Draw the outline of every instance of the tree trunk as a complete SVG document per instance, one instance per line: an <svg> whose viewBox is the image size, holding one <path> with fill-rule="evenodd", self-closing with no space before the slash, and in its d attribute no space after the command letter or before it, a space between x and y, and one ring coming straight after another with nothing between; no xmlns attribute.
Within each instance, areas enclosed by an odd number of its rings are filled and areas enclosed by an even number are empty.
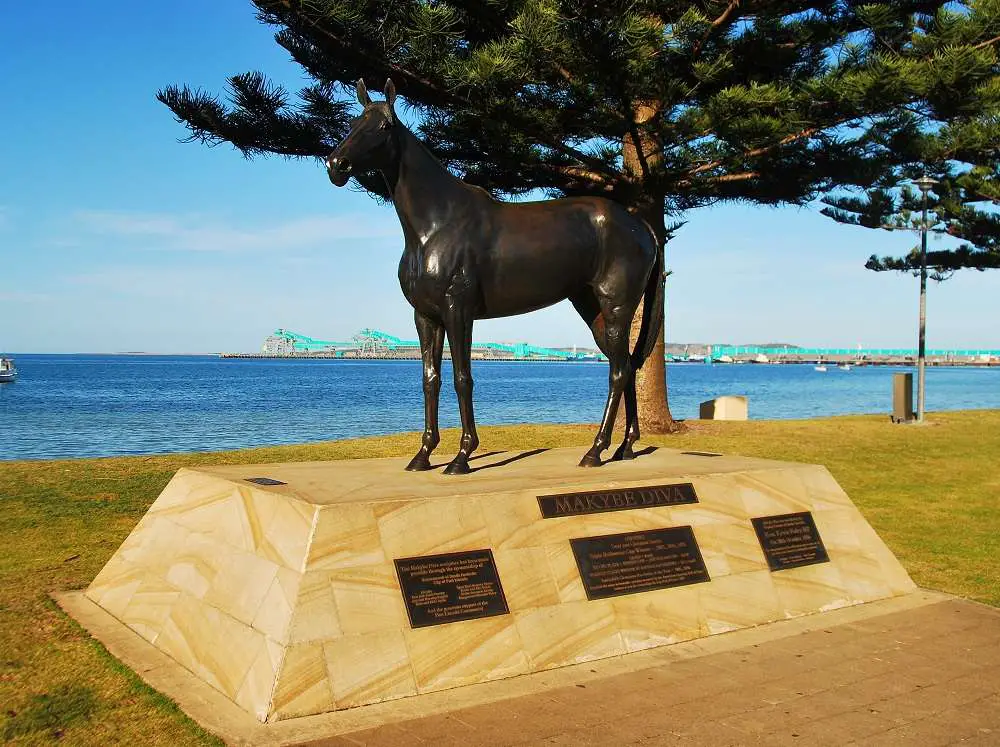
<svg viewBox="0 0 1000 747"><path fill-rule="evenodd" d="M671 415L667 399L665 352L665 321L659 331L656 343L649 357L636 375L637 399L640 430L645 433L668 433L676 431L678 427ZM662 150L651 135L641 126L656 115L658 105L654 102L643 102L636 105L634 114L635 128L623 141L623 164L626 172L641 180L662 157ZM633 211L649 223L661 247L665 248L666 232L663 197L656 198L647 194L641 196L641 204L633 206ZM644 308L641 302L631 326L630 338L634 346L641 325ZM665 278L661 276L657 281L663 285Z"/></svg>
<svg viewBox="0 0 1000 747"><path fill-rule="evenodd" d="M665 352L665 320L659 330L656 342L649 357L636 374L637 399L640 430L645 433L670 433L677 430L677 424L670 413L666 381ZM664 245L666 241L664 219L662 211L655 216L643 216L653 228L659 242ZM632 323L630 335L633 345L638 335L645 307L641 302ZM661 276L657 282L664 284L665 279Z"/></svg>

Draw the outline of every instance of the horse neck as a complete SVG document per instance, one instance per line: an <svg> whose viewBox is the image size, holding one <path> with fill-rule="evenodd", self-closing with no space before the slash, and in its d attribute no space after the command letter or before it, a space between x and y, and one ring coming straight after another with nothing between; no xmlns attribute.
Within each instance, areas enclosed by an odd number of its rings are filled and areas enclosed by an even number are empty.
<svg viewBox="0 0 1000 747"><path fill-rule="evenodd" d="M403 127L400 138L400 153L398 169L395 180L388 180L394 205L405 232L410 232L423 243L424 238L434 233L459 208L469 200L470 188L445 168L421 142L408 130Z"/></svg>

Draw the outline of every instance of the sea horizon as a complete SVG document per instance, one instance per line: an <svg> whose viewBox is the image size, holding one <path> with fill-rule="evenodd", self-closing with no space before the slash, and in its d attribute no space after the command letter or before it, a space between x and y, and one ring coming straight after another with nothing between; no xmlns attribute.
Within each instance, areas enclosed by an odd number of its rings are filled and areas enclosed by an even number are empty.
<svg viewBox="0 0 1000 747"><path fill-rule="evenodd" d="M420 360L305 358L224 359L209 355L69 354L24 354L17 361L20 376L16 383L0 385L0 418L6 435L0 442L0 459L47 459L215 451L271 445L305 443L421 430L424 426ZM748 396L750 419L797 419L856 414L889 414L892 410L892 374L913 371L913 366L872 366L842 370L833 365L821 373L809 364L667 364L668 402L676 419L697 419L699 403L722 395ZM478 425L597 423L607 394L607 364L583 361L530 361L474 360L472 368ZM927 373L927 411L1000 408L1000 366L929 366ZM444 361L440 406L442 428L459 425L450 361Z"/></svg>

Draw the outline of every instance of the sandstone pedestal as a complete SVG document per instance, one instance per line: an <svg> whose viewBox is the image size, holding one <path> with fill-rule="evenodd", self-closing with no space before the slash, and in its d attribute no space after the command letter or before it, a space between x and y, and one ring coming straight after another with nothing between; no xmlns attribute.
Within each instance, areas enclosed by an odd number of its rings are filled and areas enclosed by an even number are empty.
<svg viewBox="0 0 1000 747"><path fill-rule="evenodd" d="M907 593L915 588L905 572L824 467L660 449L630 461L587 470L576 467L580 448L489 455L473 460L474 473L461 477L404 472L405 458L181 469L88 589L85 596L261 721L320 713L559 667Z"/></svg>

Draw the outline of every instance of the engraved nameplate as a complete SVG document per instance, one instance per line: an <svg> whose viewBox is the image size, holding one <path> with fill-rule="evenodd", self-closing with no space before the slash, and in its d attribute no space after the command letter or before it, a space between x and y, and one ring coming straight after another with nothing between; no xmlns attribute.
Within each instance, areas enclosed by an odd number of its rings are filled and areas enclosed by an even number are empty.
<svg viewBox="0 0 1000 747"><path fill-rule="evenodd" d="M762 549L767 559L770 570L774 571L830 561L828 555L810 512L788 514L753 518L752 522Z"/></svg>
<svg viewBox="0 0 1000 747"><path fill-rule="evenodd" d="M394 560L395 566L411 627L416 628L509 613L491 550L487 549L399 559Z"/></svg>
<svg viewBox="0 0 1000 747"><path fill-rule="evenodd" d="M662 485L620 488L592 491L536 496L543 518L549 518L642 508L697 503L698 498L692 483L679 483Z"/></svg>
<svg viewBox="0 0 1000 747"><path fill-rule="evenodd" d="M588 599L593 600L634 593L710 581L710 577L690 525L668 528L593 537L570 539L571 545Z"/></svg>
<svg viewBox="0 0 1000 747"><path fill-rule="evenodd" d="M249 482L261 485L270 486L284 485L288 483L276 479L264 477L255 477L251 478L246 478L246 481Z"/></svg>

